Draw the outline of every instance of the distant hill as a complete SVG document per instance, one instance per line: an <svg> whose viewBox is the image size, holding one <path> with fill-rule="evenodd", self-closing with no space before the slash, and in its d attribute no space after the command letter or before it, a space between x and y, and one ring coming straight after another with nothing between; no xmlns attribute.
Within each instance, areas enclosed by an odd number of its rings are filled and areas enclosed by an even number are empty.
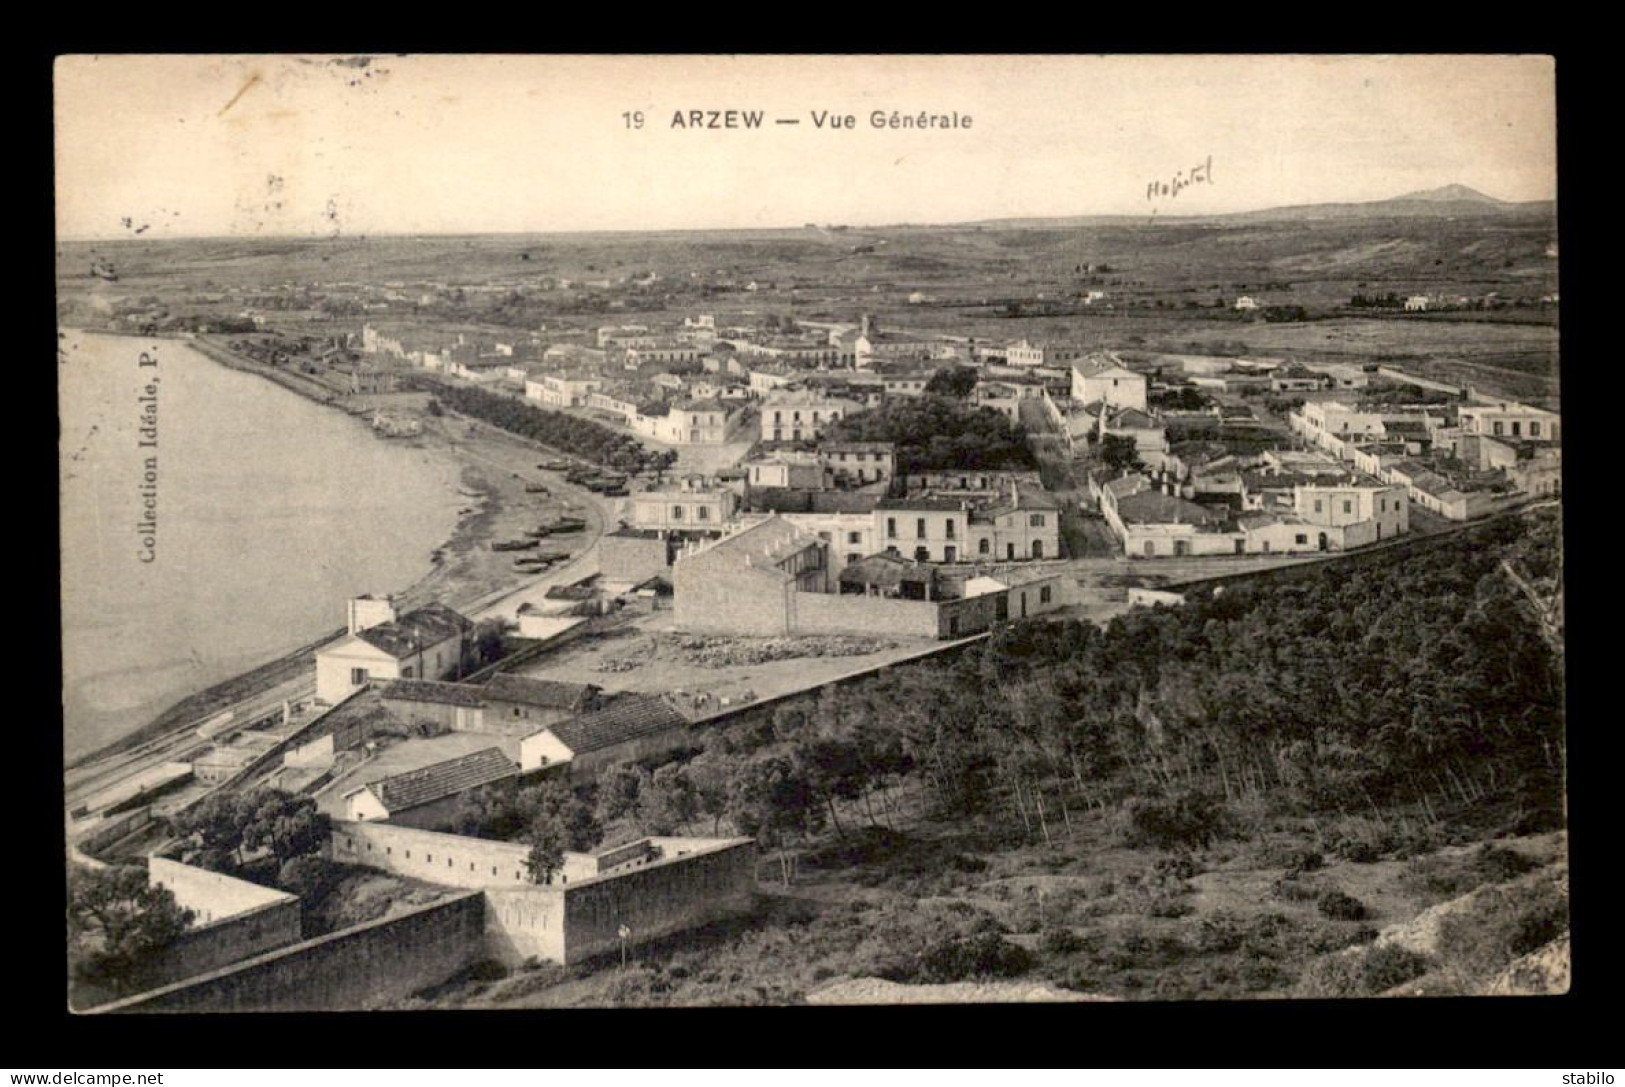
<svg viewBox="0 0 1625 1087"><path fill-rule="evenodd" d="M1432 201L1437 202L1474 201L1491 205L1505 206L1507 202L1496 199L1464 185L1450 184L1436 189L1419 191L1402 195L1393 199L1403 201Z"/></svg>
<svg viewBox="0 0 1625 1087"><path fill-rule="evenodd" d="M1548 217L1555 215L1555 201L1509 202L1494 198L1464 185L1450 184L1435 189L1419 191L1384 200L1362 202L1295 205L1216 215L1180 215L1163 208L1156 221L1222 224L1245 222L1441 217L1501 216ZM1112 215L998 219L960 225L1005 229L1101 227L1147 222L1148 216Z"/></svg>
<svg viewBox="0 0 1625 1087"><path fill-rule="evenodd" d="M1344 218L1451 217L1498 215L1551 215L1555 213L1555 201L1513 202L1502 201L1460 184L1450 184L1439 188L1415 192L1384 200L1354 203L1339 203L1287 206L1214 217L1218 219L1248 221L1274 220L1279 221Z"/></svg>

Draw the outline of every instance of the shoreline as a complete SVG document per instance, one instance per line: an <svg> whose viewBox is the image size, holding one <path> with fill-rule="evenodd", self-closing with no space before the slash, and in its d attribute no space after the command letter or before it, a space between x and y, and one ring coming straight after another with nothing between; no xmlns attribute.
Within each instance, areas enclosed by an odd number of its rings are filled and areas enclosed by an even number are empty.
<svg viewBox="0 0 1625 1087"><path fill-rule="evenodd" d="M496 523L510 507L490 470L459 449L459 443L441 428L446 422L463 417L450 415L442 419L426 418L422 436L402 443L426 452L446 465L448 486L467 503L447 537L426 556L431 568L410 584L389 593L406 610L440 598L453 608L491 594L478 586L485 580L469 557L495 536ZM307 666L313 669L313 653L346 633L341 629L303 638L298 645L260 664L177 699L144 724L63 764L65 770L77 769L129 751L175 732L225 706L286 682ZM258 366L243 363L229 351L189 335L138 333L60 326L59 333L165 340L185 344L215 364L261 377L312 402L337 410L366 425L363 417L350 409L336 395L323 398L281 381ZM509 590L522 586L522 577L501 587ZM477 489L479 498L467 494Z"/></svg>

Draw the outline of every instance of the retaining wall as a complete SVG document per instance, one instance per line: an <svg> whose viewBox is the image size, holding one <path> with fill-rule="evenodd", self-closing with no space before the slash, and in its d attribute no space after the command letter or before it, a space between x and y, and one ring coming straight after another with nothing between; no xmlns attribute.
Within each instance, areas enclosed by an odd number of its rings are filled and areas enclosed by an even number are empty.
<svg viewBox="0 0 1625 1087"><path fill-rule="evenodd" d="M372 1008L392 1003L442 981L487 955L484 935L486 906L482 894L471 891L451 899L265 954L233 966L95 1008L92 1013L319 1011Z"/></svg>

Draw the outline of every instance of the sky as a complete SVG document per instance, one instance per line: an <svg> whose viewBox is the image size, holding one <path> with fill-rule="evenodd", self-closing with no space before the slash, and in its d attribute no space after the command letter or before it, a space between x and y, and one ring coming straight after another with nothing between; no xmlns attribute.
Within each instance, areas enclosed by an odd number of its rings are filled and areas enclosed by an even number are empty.
<svg viewBox="0 0 1625 1087"><path fill-rule="evenodd" d="M861 226L1038 216L1211 214L1303 203L1369 201L1455 183L1510 201L1556 199L1555 62L1550 57L756 56L429 56L353 58L269 56L63 56L54 69L58 236L80 238L523 232L799 227L808 222ZM726 109L762 111L760 128L674 127L673 114ZM921 115L970 117L969 128L891 128L890 118ZM854 117L852 129L815 126L814 113ZM1193 178L1175 194L1148 196L1149 185Z"/></svg>

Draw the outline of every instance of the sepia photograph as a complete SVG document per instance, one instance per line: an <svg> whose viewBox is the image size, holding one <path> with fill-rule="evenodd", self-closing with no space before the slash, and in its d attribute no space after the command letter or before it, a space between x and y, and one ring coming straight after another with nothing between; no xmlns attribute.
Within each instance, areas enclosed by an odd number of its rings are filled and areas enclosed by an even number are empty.
<svg viewBox="0 0 1625 1087"><path fill-rule="evenodd" d="M74 1016L219 1013L1027 1004L1558 996L1570 991L1556 61L1547 55L83 55L54 60L55 242L67 1003Z"/></svg>

